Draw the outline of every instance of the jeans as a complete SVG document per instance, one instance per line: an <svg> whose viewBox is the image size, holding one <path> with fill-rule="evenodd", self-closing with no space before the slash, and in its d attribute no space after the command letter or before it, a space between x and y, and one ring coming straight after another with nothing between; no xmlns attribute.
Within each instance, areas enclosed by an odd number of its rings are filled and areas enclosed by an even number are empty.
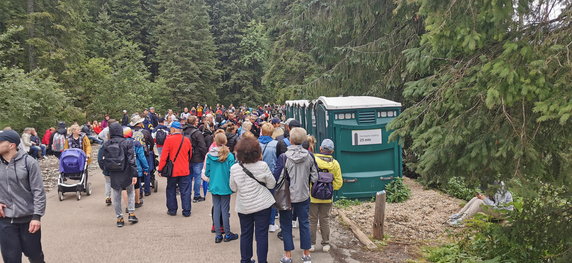
<svg viewBox="0 0 572 263"><path fill-rule="evenodd" d="M97 136L88 136L88 137L91 141L101 145L102 143L103 145L103 140L102 140Z"/></svg>
<svg viewBox="0 0 572 263"><path fill-rule="evenodd" d="M272 206L271 209L270 217L269 221L269 225L275 225L275 221L276 215L278 211L275 207Z"/></svg>
<svg viewBox="0 0 572 263"><path fill-rule="evenodd" d="M31 156L37 159L42 158L40 157L46 156L46 146L44 145L36 145L30 147L30 152ZM41 156L40 154L41 152Z"/></svg>
<svg viewBox="0 0 572 263"><path fill-rule="evenodd" d="M166 205L169 213L176 214L178 207L176 196L176 190L178 186L180 194L182 211L184 216L189 216L191 213L190 187L189 180L189 176L181 176L177 177L167 177L166 196Z"/></svg>
<svg viewBox="0 0 572 263"><path fill-rule="evenodd" d="M227 234L231 233L230 228L230 195L212 195L212 200L214 209L213 213L215 230L217 236L221 236L221 227L224 227L224 232ZM222 222L220 221L222 216Z"/></svg>
<svg viewBox="0 0 572 263"><path fill-rule="evenodd" d="M115 212L117 218L122 217L122 206L121 202L122 196L122 190L112 189L112 198L113 198L112 202ZM128 206L127 208L129 213L133 213L135 210L135 194L134 187L135 186L131 185L127 187L126 186L127 196L128 196L127 200Z"/></svg>
<svg viewBox="0 0 572 263"><path fill-rule="evenodd" d="M44 256L41 243L41 230L39 230L33 234L29 233L29 223L12 223L6 218L0 220L0 247L3 261L7 263L22 263L22 253L27 257L31 263L40 263L44 262Z"/></svg>
<svg viewBox="0 0 572 263"><path fill-rule="evenodd" d="M238 213L241 229L240 239L241 263L250 263L253 255L253 235L255 232L257 247L257 262L262 263L267 263L268 243L268 216L269 218L271 207L251 214L244 214Z"/></svg>
<svg viewBox="0 0 572 263"><path fill-rule="evenodd" d="M297 216L299 222L300 242L300 249L307 250L311 248L310 224L309 221L309 209L310 199L306 199L308 200L302 202L296 203L292 203L292 211L284 210L280 210L280 226L282 230L284 249L286 251L290 251L294 250L294 246L292 234L292 215L294 212Z"/></svg>
<svg viewBox="0 0 572 263"><path fill-rule="evenodd" d="M193 194L194 192L194 197L201 197L200 192L202 183L200 182L202 181L201 176L203 166L203 162L196 163L192 162L190 164L191 175L189 177L189 183L192 184Z"/></svg>

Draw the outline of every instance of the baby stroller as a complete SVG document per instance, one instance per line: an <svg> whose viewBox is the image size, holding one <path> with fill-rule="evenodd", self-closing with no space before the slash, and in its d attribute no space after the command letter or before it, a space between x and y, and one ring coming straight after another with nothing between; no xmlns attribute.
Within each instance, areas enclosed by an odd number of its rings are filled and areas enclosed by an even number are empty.
<svg viewBox="0 0 572 263"><path fill-rule="evenodd" d="M88 182L87 155L80 149L71 148L64 151L60 156L59 169L60 174L58 180L58 192L59 200L63 201L65 192L75 192L78 202L81 198L81 193L83 192L90 196L92 192L91 187L91 183ZM73 180L73 183L68 183L68 180Z"/></svg>

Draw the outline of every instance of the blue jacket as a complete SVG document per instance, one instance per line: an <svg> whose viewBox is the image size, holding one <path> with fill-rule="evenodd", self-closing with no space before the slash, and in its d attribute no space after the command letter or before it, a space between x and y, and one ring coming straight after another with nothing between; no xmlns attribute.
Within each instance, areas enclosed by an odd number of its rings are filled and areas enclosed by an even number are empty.
<svg viewBox="0 0 572 263"><path fill-rule="evenodd" d="M229 195L233 193L230 187L230 169L235 162L235 158L233 154L229 152L227 159L223 162L219 161L219 147L213 147L207 155L206 161L205 176L209 178L209 190L212 194L217 195Z"/></svg>
<svg viewBox="0 0 572 263"><path fill-rule="evenodd" d="M276 153L278 141L272 139L272 137L268 136L260 136L259 139L260 146L262 150L263 161L266 162L270 169L270 171L273 171L275 167L277 159L277 157Z"/></svg>
<svg viewBox="0 0 572 263"><path fill-rule="evenodd" d="M134 145L134 150L136 158L137 169L138 177L142 177L144 172L148 173L149 171L149 164L148 164L144 149L140 142L136 141L131 138L127 140L132 140Z"/></svg>

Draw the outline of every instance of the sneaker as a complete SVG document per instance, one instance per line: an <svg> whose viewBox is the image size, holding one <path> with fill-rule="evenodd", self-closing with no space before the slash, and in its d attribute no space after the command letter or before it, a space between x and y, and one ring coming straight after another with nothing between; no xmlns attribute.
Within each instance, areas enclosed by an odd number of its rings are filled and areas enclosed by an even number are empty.
<svg viewBox="0 0 572 263"><path fill-rule="evenodd" d="M143 200L141 200L140 203L135 203L135 208L139 208L143 206Z"/></svg>
<svg viewBox="0 0 572 263"><path fill-rule="evenodd" d="M330 245L324 245L323 248L324 253L325 252L329 252L330 248L331 249Z"/></svg>
<svg viewBox="0 0 572 263"><path fill-rule="evenodd" d="M135 215L134 213L129 213L128 220L129 222L133 224L138 223L138 219Z"/></svg>
<svg viewBox="0 0 572 263"><path fill-rule="evenodd" d="M146 196L150 196L151 194L151 192L145 192L144 196L145 195Z"/></svg>
<svg viewBox="0 0 572 263"><path fill-rule="evenodd" d="M192 203L193 202L194 203L198 202L198 198L200 197L195 197L197 196L193 197Z"/></svg>
<svg viewBox="0 0 572 263"><path fill-rule="evenodd" d="M201 202L207 200L203 197L201 197L199 196L197 200L197 202Z"/></svg>
<svg viewBox="0 0 572 263"><path fill-rule="evenodd" d="M303 263L311 263L311 256L309 255L303 255L302 258Z"/></svg>
<svg viewBox="0 0 572 263"><path fill-rule="evenodd" d="M281 240L283 240L282 230L281 232L280 230L277 234L277 237Z"/></svg>
<svg viewBox="0 0 572 263"><path fill-rule="evenodd" d="M462 215L458 213L456 214L454 214L449 217L449 219L453 220L456 219L460 218Z"/></svg>
<svg viewBox="0 0 572 263"><path fill-rule="evenodd" d="M117 220L116 224L118 228L119 227L123 227L124 225L124 221L123 217L118 217Z"/></svg>
<svg viewBox="0 0 572 263"><path fill-rule="evenodd" d="M167 214L170 216L176 216L176 212L171 212L167 211Z"/></svg>
<svg viewBox="0 0 572 263"><path fill-rule="evenodd" d="M310 252L314 252L315 250L315 245L311 245L311 248L309 250Z"/></svg>
<svg viewBox="0 0 572 263"><path fill-rule="evenodd" d="M298 226L297 221L292 221L292 226L293 228L297 228Z"/></svg>
<svg viewBox="0 0 572 263"><path fill-rule="evenodd" d="M280 263L291 263L293 262L291 258L283 257L280 259Z"/></svg>
<svg viewBox="0 0 572 263"><path fill-rule="evenodd" d="M230 241L238 239L239 235L231 232L230 231L228 235L227 233L224 237L224 242L230 242Z"/></svg>
<svg viewBox="0 0 572 263"><path fill-rule="evenodd" d="M109 206L112 204L111 198L109 197L108 196L105 200L106 205Z"/></svg>
<svg viewBox="0 0 572 263"><path fill-rule="evenodd" d="M221 243L223 239L223 236L221 235L219 235L215 237L215 243ZM225 241L226 243L226 238Z"/></svg>
<svg viewBox="0 0 572 263"><path fill-rule="evenodd" d="M275 232L277 229L276 225L270 225L269 228L269 232Z"/></svg>

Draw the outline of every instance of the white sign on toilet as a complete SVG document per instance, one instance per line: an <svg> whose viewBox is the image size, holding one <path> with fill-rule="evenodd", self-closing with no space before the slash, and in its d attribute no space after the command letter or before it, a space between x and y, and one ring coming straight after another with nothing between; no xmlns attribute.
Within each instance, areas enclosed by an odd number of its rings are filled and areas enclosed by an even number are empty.
<svg viewBox="0 0 572 263"><path fill-rule="evenodd" d="M352 130L352 145L365 145L382 144L382 130L380 129L371 129L369 130Z"/></svg>

